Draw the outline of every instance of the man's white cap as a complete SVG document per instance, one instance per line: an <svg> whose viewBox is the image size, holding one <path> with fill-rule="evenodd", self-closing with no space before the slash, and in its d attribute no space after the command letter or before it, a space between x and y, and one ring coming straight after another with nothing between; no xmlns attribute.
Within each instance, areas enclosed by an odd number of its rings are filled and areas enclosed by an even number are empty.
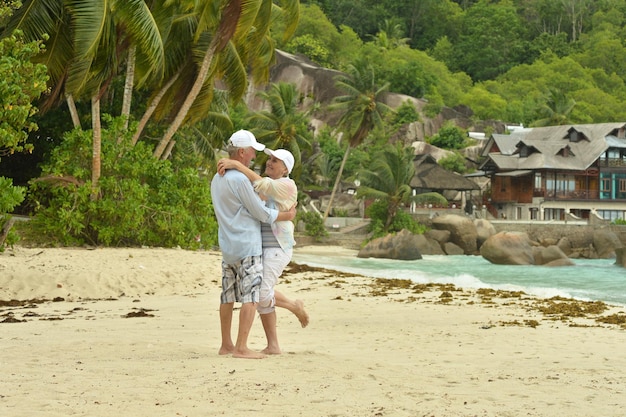
<svg viewBox="0 0 626 417"><path fill-rule="evenodd" d="M255 137L250 131L242 129L233 133L229 139L229 144L235 147L241 148L252 147L258 151L262 151L265 149L265 145L257 142Z"/></svg>
<svg viewBox="0 0 626 417"><path fill-rule="evenodd" d="M264 152L269 155L273 156L278 159L284 162L289 174L290 174L294 166L294 158L291 152L287 150L283 149L272 150L268 148L265 148Z"/></svg>

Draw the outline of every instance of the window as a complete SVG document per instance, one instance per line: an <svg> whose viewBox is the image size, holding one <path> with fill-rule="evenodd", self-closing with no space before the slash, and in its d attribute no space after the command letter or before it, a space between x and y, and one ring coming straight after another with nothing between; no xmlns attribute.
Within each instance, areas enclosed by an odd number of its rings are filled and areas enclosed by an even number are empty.
<svg viewBox="0 0 626 417"><path fill-rule="evenodd" d="M601 181L601 192L607 192L611 191L611 182L610 178L602 178Z"/></svg>
<svg viewBox="0 0 626 417"><path fill-rule="evenodd" d="M575 129L573 128L568 131L568 136L565 137L568 138L570 142L574 142L574 143L578 142L582 140L588 140L588 138L581 132L579 132Z"/></svg>
<svg viewBox="0 0 626 417"><path fill-rule="evenodd" d="M538 209L534 207L529 209L530 217L531 220L538 220Z"/></svg>
<svg viewBox="0 0 626 417"><path fill-rule="evenodd" d="M534 188L537 189L542 189L542 177L540 172L536 172L535 175L535 181Z"/></svg>
<svg viewBox="0 0 626 417"><path fill-rule="evenodd" d="M520 157L524 158L529 156L529 150L527 146L522 146L520 150Z"/></svg>
<svg viewBox="0 0 626 417"><path fill-rule="evenodd" d="M566 158L575 156L575 154L574 154L569 146L567 146L559 150L560 151L556 154Z"/></svg>
<svg viewBox="0 0 626 417"><path fill-rule="evenodd" d="M619 188L619 192L621 193L626 192L626 179L620 179L618 183Z"/></svg>

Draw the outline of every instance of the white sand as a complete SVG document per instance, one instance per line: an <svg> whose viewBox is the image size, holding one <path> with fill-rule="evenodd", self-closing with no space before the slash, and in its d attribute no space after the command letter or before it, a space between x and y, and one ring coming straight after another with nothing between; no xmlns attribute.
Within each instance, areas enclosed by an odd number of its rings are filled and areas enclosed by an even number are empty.
<svg viewBox="0 0 626 417"><path fill-rule="evenodd" d="M27 306L0 306L0 416L14 417L51 416L313 416L501 416L626 416L626 330L618 325L601 324L590 318L569 321L553 320L529 307L539 300L528 297L483 303L475 292L451 290L452 302L440 303L441 287L420 293L397 288L379 296L371 294L373 278L349 276L321 270L287 274L278 287L290 297L303 299L312 320L305 330L287 311L278 311L278 330L283 354L260 360L239 359L219 355L219 303L220 252L155 249L33 249L18 247L0 254L0 300L62 299ZM259 318L255 319L249 347L259 350L266 346ZM343 248L301 247L298 251L335 252ZM618 307L605 314L625 314ZM139 313L140 317L124 317L130 313Z"/></svg>

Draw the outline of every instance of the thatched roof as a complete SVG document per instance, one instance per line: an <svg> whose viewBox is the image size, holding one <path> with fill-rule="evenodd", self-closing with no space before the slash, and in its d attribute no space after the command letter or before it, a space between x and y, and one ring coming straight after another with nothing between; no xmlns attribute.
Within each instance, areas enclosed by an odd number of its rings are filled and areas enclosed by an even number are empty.
<svg viewBox="0 0 626 417"><path fill-rule="evenodd" d="M438 165L435 159L431 155L426 154L422 155L416 155L414 159L415 170L415 174L410 183L410 187L425 190L439 191L450 190L464 191L475 190L481 189L478 184L457 173L451 172Z"/></svg>

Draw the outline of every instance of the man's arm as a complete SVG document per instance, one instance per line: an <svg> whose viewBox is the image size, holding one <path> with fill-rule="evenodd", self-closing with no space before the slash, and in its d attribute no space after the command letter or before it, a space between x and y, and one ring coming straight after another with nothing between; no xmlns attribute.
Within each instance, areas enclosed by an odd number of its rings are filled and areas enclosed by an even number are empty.
<svg viewBox="0 0 626 417"><path fill-rule="evenodd" d="M277 215L276 221L292 221L296 216L296 204L295 204L288 210L290 211L283 211L279 212L278 217Z"/></svg>

